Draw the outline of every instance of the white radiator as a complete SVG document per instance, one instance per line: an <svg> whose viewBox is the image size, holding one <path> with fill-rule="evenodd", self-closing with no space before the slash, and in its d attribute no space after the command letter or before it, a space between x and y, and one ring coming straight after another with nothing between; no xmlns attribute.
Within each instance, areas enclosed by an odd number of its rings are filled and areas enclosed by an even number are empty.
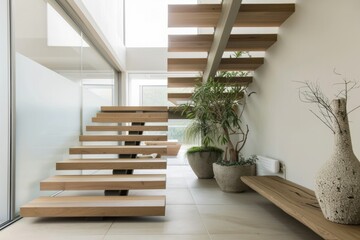
<svg viewBox="0 0 360 240"><path fill-rule="evenodd" d="M278 175L280 171L280 161L266 157L261 156L257 156L258 158L258 160L256 162L257 175L259 176L266 175Z"/></svg>

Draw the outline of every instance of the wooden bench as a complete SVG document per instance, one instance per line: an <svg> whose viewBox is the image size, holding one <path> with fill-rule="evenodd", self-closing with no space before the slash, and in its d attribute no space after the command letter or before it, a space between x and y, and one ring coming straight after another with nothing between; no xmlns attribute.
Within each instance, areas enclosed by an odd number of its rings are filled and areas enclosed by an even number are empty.
<svg viewBox="0 0 360 240"><path fill-rule="evenodd" d="M291 182L276 176L245 176L247 177L240 177L243 182L273 203L287 213L311 229L320 236L325 239L338 240L360 240L360 225L344 225L331 222L324 218L315 196L314 192L297 184Z"/></svg>

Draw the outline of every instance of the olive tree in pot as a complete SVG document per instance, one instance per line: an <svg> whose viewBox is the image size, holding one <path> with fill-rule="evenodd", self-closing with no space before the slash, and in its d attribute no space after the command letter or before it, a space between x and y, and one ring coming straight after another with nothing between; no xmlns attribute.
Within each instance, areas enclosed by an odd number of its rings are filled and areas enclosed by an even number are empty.
<svg viewBox="0 0 360 240"><path fill-rule="evenodd" d="M200 86L202 92L206 97L207 104L204 104L208 122L211 127L216 130L214 133L216 142L226 146L224 158L213 164L215 178L222 191L227 192L241 192L247 189L247 187L240 179L241 176L255 175L255 166L256 156L252 156L246 160L240 153L246 143L249 132L248 126L242 122L242 117L244 112L246 99L245 96L250 96L251 93L247 95L246 86L234 85L229 86L228 84L222 83L213 79L209 79L208 81ZM236 134L238 138L231 136Z"/></svg>
<svg viewBox="0 0 360 240"><path fill-rule="evenodd" d="M196 85L196 86L190 102L179 106L182 111L182 115L185 115L187 118L192 120L185 131L185 140L188 141L200 140L202 145L189 148L186 154L188 159L189 164L196 175L200 179L209 179L214 178L213 163L222 159L223 150L211 145L214 144L213 138L215 135L215 129L208 120L207 104L206 97L201 87L201 83Z"/></svg>

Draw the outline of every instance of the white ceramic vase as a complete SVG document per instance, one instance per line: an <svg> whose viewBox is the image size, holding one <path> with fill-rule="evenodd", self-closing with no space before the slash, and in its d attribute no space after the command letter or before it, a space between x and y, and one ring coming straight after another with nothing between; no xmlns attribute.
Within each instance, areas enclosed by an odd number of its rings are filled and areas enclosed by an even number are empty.
<svg viewBox="0 0 360 240"><path fill-rule="evenodd" d="M319 171L316 180L315 193L325 218L333 222L344 224L360 224L360 163L354 154L352 147L351 139L348 120L346 106L346 100L342 98L340 99L336 99L331 102L331 106L332 110L335 115L333 118L333 125L335 140L334 151L331 157Z"/></svg>

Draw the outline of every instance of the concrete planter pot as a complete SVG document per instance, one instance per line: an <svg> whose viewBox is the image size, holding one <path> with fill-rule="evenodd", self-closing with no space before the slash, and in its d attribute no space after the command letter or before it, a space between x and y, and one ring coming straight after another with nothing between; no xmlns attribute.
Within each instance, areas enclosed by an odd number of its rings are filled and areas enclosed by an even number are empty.
<svg viewBox="0 0 360 240"><path fill-rule="evenodd" d="M241 181L240 177L243 176L254 176L256 173L256 165L241 166L241 165L228 166L224 166L214 163L213 166L215 177L216 180L221 190L225 192L242 192L248 189L248 186Z"/></svg>
<svg viewBox="0 0 360 240"><path fill-rule="evenodd" d="M320 170L316 177L315 193L322 211L326 219L341 224L360 224L360 163L354 154L352 147L351 139L346 108L346 99L336 99L331 104L332 109L336 117L338 124L334 121L334 126L335 146L334 151L331 157Z"/></svg>
<svg viewBox="0 0 360 240"><path fill-rule="evenodd" d="M187 153L187 156L189 164L196 175L199 179L210 179L214 177L213 164L214 163L221 159L222 155L222 153L211 151L207 151L205 152L199 152Z"/></svg>

